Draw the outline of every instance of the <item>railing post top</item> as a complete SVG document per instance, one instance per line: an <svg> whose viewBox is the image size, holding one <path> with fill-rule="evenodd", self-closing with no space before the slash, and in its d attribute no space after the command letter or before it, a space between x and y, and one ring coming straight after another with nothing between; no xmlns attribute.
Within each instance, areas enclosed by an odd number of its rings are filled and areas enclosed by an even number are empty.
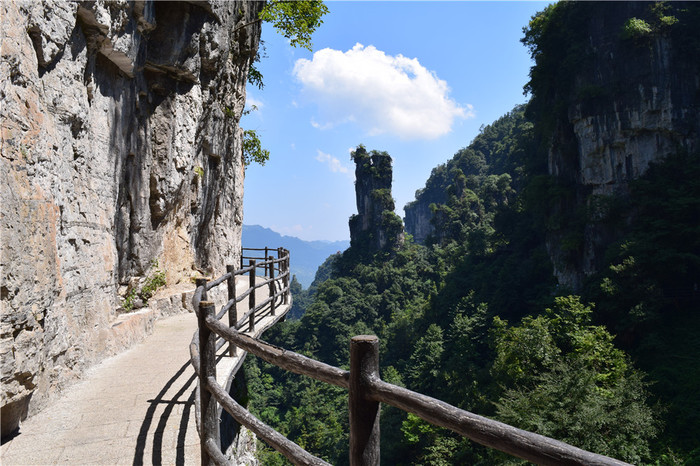
<svg viewBox="0 0 700 466"><path fill-rule="evenodd" d="M351 338L351 342L354 344L378 344L379 338L375 335L358 335Z"/></svg>
<svg viewBox="0 0 700 466"><path fill-rule="evenodd" d="M233 273L231 272L235 271L235 267L232 265L227 265L226 267L227 273Z"/></svg>
<svg viewBox="0 0 700 466"><path fill-rule="evenodd" d="M202 286L206 286L207 282L207 279L205 278L196 278L195 281L196 286L198 287Z"/></svg>

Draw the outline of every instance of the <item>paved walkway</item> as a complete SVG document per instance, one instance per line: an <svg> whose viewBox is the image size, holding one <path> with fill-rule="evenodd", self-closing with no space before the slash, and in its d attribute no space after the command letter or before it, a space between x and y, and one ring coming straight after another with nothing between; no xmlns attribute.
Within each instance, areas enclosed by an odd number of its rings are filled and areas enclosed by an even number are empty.
<svg viewBox="0 0 700 466"><path fill-rule="evenodd" d="M154 333L143 342L120 354L104 361L90 370L83 381L74 386L50 407L23 422L19 435L1 447L2 465L27 464L37 465L54 464L199 464L199 438L196 430L194 408L194 392L196 381L193 370L189 363L189 343L196 328L195 314L181 314L156 322Z"/></svg>
<svg viewBox="0 0 700 466"><path fill-rule="evenodd" d="M153 333L145 341L118 355L104 361L87 372L82 381L70 388L68 392L46 409L23 422L18 436L0 446L0 463L4 466L27 464L36 465L54 464L77 465L115 464L122 465L167 464L200 464L200 443L196 428L194 400L197 382L193 368L190 364L189 345L197 326L195 313L185 313L157 321ZM230 358L225 354L228 344L219 351L218 375L223 385L226 373L238 364L242 351L238 351L238 356ZM253 333L256 337L276 322L288 311L289 306L279 306L277 317L267 316L256 319L256 329ZM264 287L257 290L256 296L260 301L268 295ZM247 283L236 283L239 293L247 288Z"/></svg>

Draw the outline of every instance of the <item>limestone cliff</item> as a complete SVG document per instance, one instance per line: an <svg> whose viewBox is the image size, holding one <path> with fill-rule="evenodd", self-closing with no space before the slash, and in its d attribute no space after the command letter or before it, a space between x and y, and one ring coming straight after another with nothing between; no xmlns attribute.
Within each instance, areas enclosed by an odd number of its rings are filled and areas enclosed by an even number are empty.
<svg viewBox="0 0 700 466"><path fill-rule="evenodd" d="M424 244L429 236L435 232L435 228L433 222L433 213L430 207L433 204L444 204L447 200L447 186L440 186L440 189L421 189L416 194L416 199L404 206L404 220L406 231L413 236L414 241L420 244ZM435 168L431 174L431 179L437 176Z"/></svg>
<svg viewBox="0 0 700 466"><path fill-rule="evenodd" d="M238 125L243 110L248 68L257 51L260 24L242 26L256 19L261 2L225 1L158 2L154 1L7 1L1 2L0 111L2 122L2 150L0 173L2 265L0 342L3 433L16 426L18 417L41 408L45 400L113 350L105 341L119 304L118 289L131 278L145 275L154 259L166 270L168 283L186 282L196 272L218 272L239 261L244 170L241 153L242 133Z"/></svg>
<svg viewBox="0 0 700 466"><path fill-rule="evenodd" d="M349 222L351 241L351 247L369 254L385 249L389 249L402 243L404 239L403 226L401 219L394 213L395 204L391 194L392 180L391 156L387 153L375 151L368 153L362 145L351 154L356 166L355 174L356 178L355 184L356 200L358 214L352 216Z"/></svg>
<svg viewBox="0 0 700 466"><path fill-rule="evenodd" d="M534 66L530 85L533 92L532 111L546 138L549 172L566 192L550 214L554 228L549 232L548 246L559 282L574 289L580 288L585 277L599 269L602 264L605 249L616 234L600 220L607 214L599 209L607 198L625 196L630 181L642 175L650 164L680 150L695 152L699 147L700 70L697 58L697 31L698 5L678 2L659 4L643 2L565 2L545 14L550 23L537 31ZM573 212L587 212L583 218Z"/></svg>

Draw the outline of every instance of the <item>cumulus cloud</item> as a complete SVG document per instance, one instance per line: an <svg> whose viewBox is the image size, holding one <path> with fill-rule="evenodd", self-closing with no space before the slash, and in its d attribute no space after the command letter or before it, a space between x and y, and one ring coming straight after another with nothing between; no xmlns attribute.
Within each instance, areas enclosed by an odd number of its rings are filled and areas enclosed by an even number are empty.
<svg viewBox="0 0 700 466"><path fill-rule="evenodd" d="M352 177L352 172L351 174L350 169L345 166L336 158L329 154L322 152L321 150L317 150L316 160L322 163L327 165L330 171L334 173L341 173Z"/></svg>
<svg viewBox="0 0 700 466"><path fill-rule="evenodd" d="M312 60L300 59L295 63L293 74L302 84L306 93L316 102L328 121L323 123L313 120L312 124L320 129L354 120L371 135L387 133L396 135L403 139L433 139L448 133L456 119L473 117L472 106L461 106L449 98L449 88L446 82L438 78L435 73L422 66L417 59L410 59L400 55L392 56L371 46L366 47L359 43L346 52L327 48L314 53Z"/></svg>

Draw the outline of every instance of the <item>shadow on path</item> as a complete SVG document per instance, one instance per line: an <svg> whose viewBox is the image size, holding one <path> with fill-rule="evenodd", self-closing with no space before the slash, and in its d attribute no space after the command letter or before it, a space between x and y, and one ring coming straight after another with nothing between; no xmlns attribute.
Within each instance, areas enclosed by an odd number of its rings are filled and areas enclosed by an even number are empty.
<svg viewBox="0 0 700 466"><path fill-rule="evenodd" d="M196 375L192 374L171 399L164 399L165 395L180 377L184 376L187 368L191 368L189 360L167 382L155 398L148 401L150 405L145 416L138 435L136 448L133 462L134 466L143 466L146 447L149 440L149 431L154 419L155 412L159 404L166 404L165 410L158 420L158 423L152 436L153 440L151 464L156 465L162 464L162 450L163 436L169 423L178 423L178 433L176 451L176 465L185 465L185 444L188 425L190 416L193 410L195 393L194 386ZM178 403L184 405L182 416L179 420L173 414L173 410ZM187 400L180 399L189 390L191 392Z"/></svg>

